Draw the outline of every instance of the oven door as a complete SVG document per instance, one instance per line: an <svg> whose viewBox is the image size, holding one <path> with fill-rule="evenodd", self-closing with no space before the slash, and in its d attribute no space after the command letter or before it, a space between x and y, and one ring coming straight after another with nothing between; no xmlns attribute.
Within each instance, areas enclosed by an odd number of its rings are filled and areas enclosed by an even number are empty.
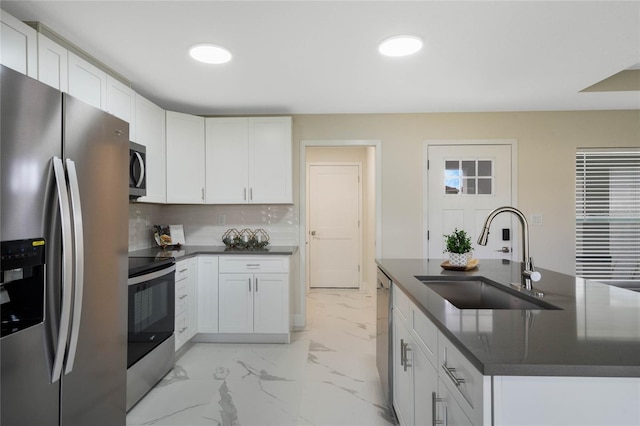
<svg viewBox="0 0 640 426"><path fill-rule="evenodd" d="M166 268L128 279L128 353L127 367L130 367L173 334L174 330L175 294L175 263Z"/></svg>

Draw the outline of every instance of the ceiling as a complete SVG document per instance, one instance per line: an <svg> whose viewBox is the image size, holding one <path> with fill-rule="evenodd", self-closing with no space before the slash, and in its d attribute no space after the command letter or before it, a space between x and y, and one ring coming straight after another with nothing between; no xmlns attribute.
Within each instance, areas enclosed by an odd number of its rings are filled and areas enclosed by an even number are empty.
<svg viewBox="0 0 640 426"><path fill-rule="evenodd" d="M640 90L579 92L640 62L640 1L530 1L407 1L257 1L1 1L0 7L23 21L38 21L127 78L136 91L166 109L200 115L250 114L383 113L623 109L640 109ZM386 37L409 33L423 38L425 46L416 56L390 59L377 54L377 44ZM233 53L233 61L224 65L207 65L194 62L188 55L190 45L207 42L223 45Z"/></svg>

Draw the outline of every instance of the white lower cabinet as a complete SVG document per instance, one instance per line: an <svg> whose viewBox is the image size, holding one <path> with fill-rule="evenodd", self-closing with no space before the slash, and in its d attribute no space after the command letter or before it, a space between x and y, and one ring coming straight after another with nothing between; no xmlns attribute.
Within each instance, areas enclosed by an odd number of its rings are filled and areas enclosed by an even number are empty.
<svg viewBox="0 0 640 426"><path fill-rule="evenodd" d="M175 291L175 327L174 331L175 339L175 347L176 351L192 338L197 333L197 285L198 279L196 258L189 258L176 262Z"/></svg>
<svg viewBox="0 0 640 426"><path fill-rule="evenodd" d="M219 333L256 333L289 334L289 321L289 256L265 256L259 257L237 256L224 257L220 258L219 272Z"/></svg>
<svg viewBox="0 0 640 426"><path fill-rule="evenodd" d="M197 329L198 333L218 333L218 290L219 268L219 257L215 255L198 255L198 280L197 284L198 290L197 315Z"/></svg>
<svg viewBox="0 0 640 426"><path fill-rule="evenodd" d="M489 415L487 424L491 423L490 414L491 392L483 393L485 383L490 385L490 377L484 377L477 370L473 371L468 361L459 359L463 357L438 330L436 326L397 287L393 285L393 382L394 407L401 425L425 425L430 424L461 425L484 424L483 414L487 412L483 405L489 403Z"/></svg>

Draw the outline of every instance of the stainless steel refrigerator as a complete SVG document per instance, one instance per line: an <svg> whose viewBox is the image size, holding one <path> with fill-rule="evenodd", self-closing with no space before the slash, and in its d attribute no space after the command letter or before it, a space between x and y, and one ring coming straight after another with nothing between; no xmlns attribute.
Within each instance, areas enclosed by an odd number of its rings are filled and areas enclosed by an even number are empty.
<svg viewBox="0 0 640 426"><path fill-rule="evenodd" d="M2 316L2 336L0 340L0 422L2 426L25 425L124 425L126 421L127 261L128 239L128 168L129 132L127 123L10 69L2 66L0 90L0 215L2 250L2 283L0 287L0 312Z"/></svg>

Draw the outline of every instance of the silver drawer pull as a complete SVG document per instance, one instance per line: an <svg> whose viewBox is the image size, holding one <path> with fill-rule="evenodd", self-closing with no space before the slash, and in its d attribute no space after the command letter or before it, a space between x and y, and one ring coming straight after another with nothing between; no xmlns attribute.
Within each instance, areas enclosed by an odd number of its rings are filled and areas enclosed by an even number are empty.
<svg viewBox="0 0 640 426"><path fill-rule="evenodd" d="M181 300L187 297L188 295L185 294L185 295L180 296L179 299Z"/></svg>
<svg viewBox="0 0 640 426"><path fill-rule="evenodd" d="M177 272L182 273L183 273L189 270L186 268L184 269L182 269Z"/></svg>
<svg viewBox="0 0 640 426"><path fill-rule="evenodd" d="M465 383L465 379L456 377L454 373L455 373L456 369L454 368L447 367L446 364L443 364L442 367L449 377L457 387L461 385L463 383Z"/></svg>
<svg viewBox="0 0 640 426"><path fill-rule="evenodd" d="M186 331L188 327L183 327L185 328L180 329L179 334L181 334L185 331Z"/></svg>
<svg viewBox="0 0 640 426"><path fill-rule="evenodd" d="M444 402L442 398L437 397L436 392L432 392L432 426L441 425L445 423L441 420L437 418L437 413L436 404L439 403Z"/></svg>
<svg viewBox="0 0 640 426"><path fill-rule="evenodd" d="M246 264L246 267L259 267L262 265L258 264Z"/></svg>

